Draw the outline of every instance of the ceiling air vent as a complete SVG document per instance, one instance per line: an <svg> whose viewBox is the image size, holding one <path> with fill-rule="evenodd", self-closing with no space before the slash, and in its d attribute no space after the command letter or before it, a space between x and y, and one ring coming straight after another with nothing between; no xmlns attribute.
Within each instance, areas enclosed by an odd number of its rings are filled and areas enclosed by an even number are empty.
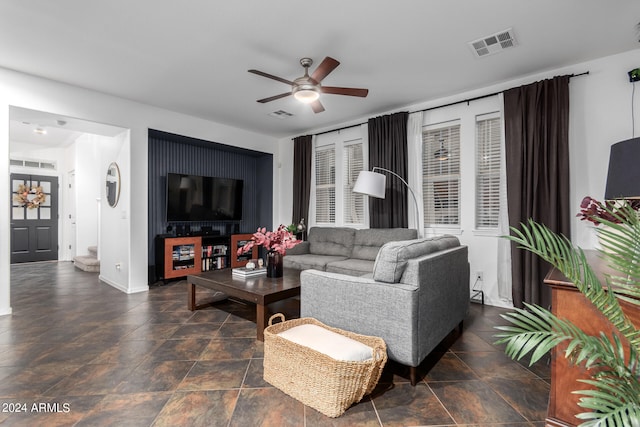
<svg viewBox="0 0 640 427"><path fill-rule="evenodd" d="M280 119L285 119L293 116L293 114L285 111L283 110L278 110L269 114L269 116L274 117Z"/></svg>
<svg viewBox="0 0 640 427"><path fill-rule="evenodd" d="M517 45L513 30L510 28L468 43L477 57L482 57L494 54L502 51L505 49L513 47Z"/></svg>

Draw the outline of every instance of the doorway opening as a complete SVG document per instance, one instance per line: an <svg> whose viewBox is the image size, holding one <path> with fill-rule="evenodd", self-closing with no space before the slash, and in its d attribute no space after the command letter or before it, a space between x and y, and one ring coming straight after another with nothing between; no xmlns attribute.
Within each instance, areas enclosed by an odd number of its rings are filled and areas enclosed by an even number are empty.
<svg viewBox="0 0 640 427"><path fill-rule="evenodd" d="M42 261L72 261L77 255L88 255L93 248L99 247L100 237L100 205L104 187L103 164L109 164L114 155L126 155L122 147L127 129L56 114L11 106L9 112L9 149L12 199L11 218L11 263Z"/></svg>

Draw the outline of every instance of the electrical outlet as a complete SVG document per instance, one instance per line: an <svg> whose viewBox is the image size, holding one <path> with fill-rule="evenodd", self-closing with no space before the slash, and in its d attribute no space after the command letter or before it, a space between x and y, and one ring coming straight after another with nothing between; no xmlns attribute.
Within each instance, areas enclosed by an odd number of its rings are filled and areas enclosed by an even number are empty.
<svg viewBox="0 0 640 427"><path fill-rule="evenodd" d="M476 280L479 281L483 281L483 273L482 271L478 271L477 273L476 271Z"/></svg>

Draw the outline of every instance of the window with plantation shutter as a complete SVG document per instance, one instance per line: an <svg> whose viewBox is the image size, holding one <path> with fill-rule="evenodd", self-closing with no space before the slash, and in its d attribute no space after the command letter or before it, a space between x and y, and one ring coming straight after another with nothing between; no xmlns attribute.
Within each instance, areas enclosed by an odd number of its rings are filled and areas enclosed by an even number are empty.
<svg viewBox="0 0 640 427"><path fill-rule="evenodd" d="M364 202L368 199L362 195L353 193L353 188L361 170L367 170L368 148L362 133L366 134L366 126L355 126L350 128L318 135L314 140L313 167L313 180L310 204L310 216L308 226L312 227L316 225L327 226L343 226L357 228L368 227L368 205Z"/></svg>
<svg viewBox="0 0 640 427"><path fill-rule="evenodd" d="M423 131L423 156L422 160L423 174L423 189L424 221L426 227L460 227L460 126L459 122L450 123L425 127Z"/></svg>
<svg viewBox="0 0 640 427"><path fill-rule="evenodd" d="M353 188L360 172L362 171L364 166L363 145L362 140L356 142L346 143L343 148L343 177L344 225L360 225L364 224L364 195L353 193Z"/></svg>
<svg viewBox="0 0 640 427"><path fill-rule="evenodd" d="M333 145L317 148L315 154L315 172L316 198L315 202L316 212L316 223L334 223L336 215L335 204L335 149Z"/></svg>
<svg viewBox="0 0 640 427"><path fill-rule="evenodd" d="M476 118L476 191L475 223L477 229L497 229L499 224L500 202L501 124L499 113L481 115Z"/></svg>

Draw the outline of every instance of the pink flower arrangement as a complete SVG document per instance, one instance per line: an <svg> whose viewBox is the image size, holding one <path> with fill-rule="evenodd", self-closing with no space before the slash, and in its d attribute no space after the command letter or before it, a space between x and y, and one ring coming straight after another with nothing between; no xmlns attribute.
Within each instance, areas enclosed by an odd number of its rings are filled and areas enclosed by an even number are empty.
<svg viewBox="0 0 640 427"><path fill-rule="evenodd" d="M252 240L237 250L237 254L240 255L249 251L256 245L262 245L268 251L276 251L282 255L286 255L286 250L292 248L302 241L297 240L294 234L288 231L286 226L280 225L276 231L267 231L266 228L258 228L256 232L252 235Z"/></svg>

